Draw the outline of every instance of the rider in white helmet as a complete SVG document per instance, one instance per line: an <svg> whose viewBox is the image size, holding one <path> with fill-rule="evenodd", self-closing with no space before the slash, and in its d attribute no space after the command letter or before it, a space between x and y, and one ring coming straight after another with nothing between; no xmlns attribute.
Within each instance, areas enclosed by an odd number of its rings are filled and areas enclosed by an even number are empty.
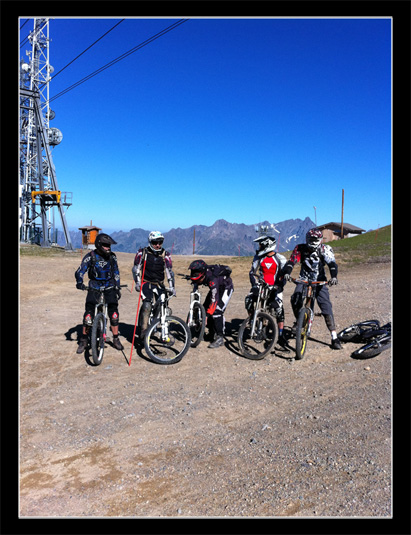
<svg viewBox="0 0 411 535"><path fill-rule="evenodd" d="M249 273L250 281L252 286L250 291L245 300L246 309L250 315L253 313L254 305L257 299L259 288L259 281L262 280L271 286L275 286L279 288L271 291L269 306L277 321L279 332L278 342L284 351L289 351L283 334L284 324L283 290L282 273L282 269L286 262L286 258L275 251L277 245L275 237L265 234L263 234L253 241L257 243L259 247L253 259L251 269Z"/></svg>
<svg viewBox="0 0 411 535"><path fill-rule="evenodd" d="M172 261L170 253L163 248L164 236L160 231L151 231L148 237L148 246L139 249L135 257L132 272L135 283L135 290L141 293L142 302L140 314L140 338L142 339L147 328L149 316L151 311L153 296L159 297L161 288L164 288L164 280L167 276L169 287L175 294L174 274L172 270ZM144 268L144 280L142 278Z"/></svg>

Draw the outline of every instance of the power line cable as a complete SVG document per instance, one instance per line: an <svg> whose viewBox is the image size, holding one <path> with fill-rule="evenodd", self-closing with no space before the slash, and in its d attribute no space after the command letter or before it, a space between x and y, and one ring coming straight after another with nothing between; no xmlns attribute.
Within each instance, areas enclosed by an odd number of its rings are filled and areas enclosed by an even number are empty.
<svg viewBox="0 0 411 535"><path fill-rule="evenodd" d="M64 67L59 71L52 77L52 80L62 72L70 65L73 63L86 52L91 48L98 42L115 28L122 22L126 19L122 19L117 23L110 29L88 47L71 61Z"/></svg>
<svg viewBox="0 0 411 535"><path fill-rule="evenodd" d="M148 39L127 52L118 57L77 82L71 86L62 91L53 97L49 99L49 103L54 100L62 96L76 87L84 83L93 77L107 69L138 50L149 44L155 40L176 28L185 22L186 22L190 19L181 19Z"/></svg>

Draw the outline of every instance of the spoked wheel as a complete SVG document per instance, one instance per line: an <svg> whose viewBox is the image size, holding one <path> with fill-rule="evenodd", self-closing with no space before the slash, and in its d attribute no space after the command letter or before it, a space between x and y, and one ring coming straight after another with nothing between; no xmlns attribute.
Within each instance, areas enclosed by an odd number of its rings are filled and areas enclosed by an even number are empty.
<svg viewBox="0 0 411 535"><path fill-rule="evenodd" d="M307 345L308 333L309 324L311 312L309 308L302 308L299 313L297 321L296 330L296 359L299 360L303 358L305 354Z"/></svg>
<svg viewBox="0 0 411 535"><path fill-rule="evenodd" d="M171 364L179 362L190 348L191 336L190 331L185 322L179 318L174 316L167 316L166 320L167 334L163 337L161 322L160 318L156 319L147 329L144 339L144 347L149 357L155 362L161 364Z"/></svg>
<svg viewBox="0 0 411 535"><path fill-rule="evenodd" d="M255 325L254 334L251 336L253 316L244 320L240 327L238 334L238 341L241 353L245 357L252 360L259 360L264 358L264 356L270 352L277 340L278 336L278 330L276 322L272 316L264 312L258 312Z"/></svg>
<svg viewBox="0 0 411 535"><path fill-rule="evenodd" d="M206 313L203 305L199 303L194 303L193 308L193 316L191 321L189 323L189 314L187 320L187 324L190 330L191 336L191 347L195 347L203 340L206 324Z"/></svg>
<svg viewBox="0 0 411 535"><path fill-rule="evenodd" d="M380 322L377 320L368 320L350 326L343 330L338 333L338 339L343 342L351 342L360 341L362 335L380 327Z"/></svg>
<svg viewBox="0 0 411 535"><path fill-rule="evenodd" d="M383 351L389 349L391 346L391 337L387 338L383 340L374 340L360 348L352 353L352 357L358 359L367 359L375 356L379 354Z"/></svg>
<svg viewBox="0 0 411 535"><path fill-rule="evenodd" d="M92 355L93 361L95 365L100 365L103 359L104 352L105 336L105 319L104 314L100 313L96 315L96 316L93 322L91 334L91 343Z"/></svg>

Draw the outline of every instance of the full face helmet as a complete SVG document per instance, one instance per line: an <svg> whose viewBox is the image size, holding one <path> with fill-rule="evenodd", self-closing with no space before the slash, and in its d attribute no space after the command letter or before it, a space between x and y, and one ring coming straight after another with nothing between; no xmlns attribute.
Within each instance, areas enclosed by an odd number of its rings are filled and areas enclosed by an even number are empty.
<svg viewBox="0 0 411 535"><path fill-rule="evenodd" d="M97 253L105 257L109 256L111 252L111 245L118 243L107 234L103 233L99 233L96 238L95 241L95 246Z"/></svg>
<svg viewBox="0 0 411 535"><path fill-rule="evenodd" d="M161 250L162 245L164 241L164 237L160 231L151 231L148 237L148 241L150 249L154 252L157 252Z"/></svg>
<svg viewBox="0 0 411 535"><path fill-rule="evenodd" d="M207 264L202 260L194 260L190 265L188 269L191 271L190 275L190 279L193 281L197 281L202 278L203 275L205 275L207 268Z"/></svg>
<svg viewBox="0 0 411 535"><path fill-rule="evenodd" d="M306 234L306 243L309 249L313 251L315 251L321 244L323 237L323 235L321 231L316 229L310 229Z"/></svg>
<svg viewBox="0 0 411 535"><path fill-rule="evenodd" d="M259 257L263 256L272 251L275 251L276 245L276 239L273 237L264 235L252 240L255 242L259 245L259 249L255 252Z"/></svg>

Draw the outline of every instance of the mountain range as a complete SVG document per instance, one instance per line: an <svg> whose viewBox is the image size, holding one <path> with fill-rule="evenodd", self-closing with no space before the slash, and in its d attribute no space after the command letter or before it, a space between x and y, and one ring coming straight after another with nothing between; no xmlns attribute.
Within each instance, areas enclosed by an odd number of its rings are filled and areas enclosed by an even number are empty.
<svg viewBox="0 0 411 535"><path fill-rule="evenodd" d="M203 255L253 256L257 247L253 240L259 236L255 229L261 225L271 225L267 220L254 225L231 223L219 218L212 226L196 225L186 228L174 228L164 234L164 247L175 255L193 255L193 244L195 254ZM292 250L296 244L304 242L306 232L316 225L308 216L304 220L298 219L291 219L274 224L275 231L271 232L277 239L277 252ZM135 228L127 232L121 231L109 233L117 243L112 247L113 251L134 253L141 247L147 245L149 230ZM81 249L81 231L70 231L73 246ZM60 231L59 241L64 239Z"/></svg>

